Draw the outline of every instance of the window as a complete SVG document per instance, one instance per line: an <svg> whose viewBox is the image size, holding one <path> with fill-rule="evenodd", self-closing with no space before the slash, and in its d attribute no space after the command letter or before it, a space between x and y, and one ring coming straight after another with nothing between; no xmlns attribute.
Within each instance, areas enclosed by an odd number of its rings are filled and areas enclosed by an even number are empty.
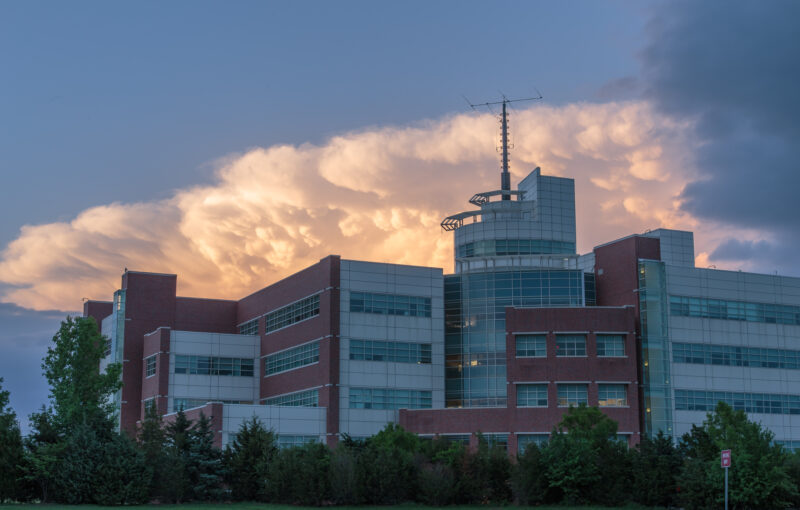
<svg viewBox="0 0 800 510"><path fill-rule="evenodd" d="M175 366L174 373L179 374L206 375L217 375L232 376L253 377L254 373L254 360L246 358L230 358L199 356L175 355Z"/></svg>
<svg viewBox="0 0 800 510"><path fill-rule="evenodd" d="M508 444L508 434L487 433L482 435L487 444L490 448L499 447L507 450Z"/></svg>
<svg viewBox="0 0 800 510"><path fill-rule="evenodd" d="M302 446L309 443L314 443L319 442L319 436L297 435L278 435L278 447L282 449L284 448L297 447Z"/></svg>
<svg viewBox="0 0 800 510"><path fill-rule="evenodd" d="M675 410L712 411L720 400L725 402L736 410L743 410L747 413L780 414L791 415L800 415L800 395L748 393L681 390L675 390Z"/></svg>
<svg viewBox="0 0 800 510"><path fill-rule="evenodd" d="M263 405L278 406L314 407L318 407L319 397L318 388L313 390L309 390L267 398L262 401Z"/></svg>
<svg viewBox="0 0 800 510"><path fill-rule="evenodd" d="M277 373L312 364L318 362L319 358L319 341L315 341L293 348L289 349L270 355L265 358L265 376L269 376Z"/></svg>
<svg viewBox="0 0 800 510"><path fill-rule="evenodd" d="M597 357L624 357L625 355L624 343L625 338L624 335L597 334Z"/></svg>
<svg viewBox="0 0 800 510"><path fill-rule="evenodd" d="M586 335L556 335L556 355L559 357L579 357L586 356Z"/></svg>
<svg viewBox="0 0 800 510"><path fill-rule="evenodd" d="M708 344L688 343L672 343L673 362L681 363L770 368L790 369L795 370L800 369L800 351L792 350Z"/></svg>
<svg viewBox="0 0 800 510"><path fill-rule="evenodd" d="M624 407L628 405L627 400L627 389L625 384L598 384L598 401L599 407Z"/></svg>
<svg viewBox="0 0 800 510"><path fill-rule="evenodd" d="M547 384L518 384L516 388L517 392L517 407L547 407L548 403Z"/></svg>
<svg viewBox="0 0 800 510"><path fill-rule="evenodd" d="M238 326L239 334L246 335L257 335L259 328L259 318L255 318Z"/></svg>
<svg viewBox="0 0 800 510"><path fill-rule="evenodd" d="M733 301L705 298L678 296L670 296L670 315L679 316L694 317L769 323L800 325L800 306L750 302Z"/></svg>
<svg viewBox="0 0 800 510"><path fill-rule="evenodd" d="M431 299L427 297L422 297L402 295L380 294L361 292L350 292L350 312L357 312L404 316L431 317Z"/></svg>
<svg viewBox="0 0 800 510"><path fill-rule="evenodd" d="M317 294L270 312L265 315L265 335L272 332L319 315L320 307L320 296Z"/></svg>
<svg viewBox="0 0 800 510"><path fill-rule="evenodd" d="M546 335L542 334L540 335L516 335L516 357L547 357L546 346Z"/></svg>
<svg viewBox="0 0 800 510"><path fill-rule="evenodd" d="M145 373L146 377L150 377L155 375L156 371L156 355L153 355L145 359Z"/></svg>
<svg viewBox="0 0 800 510"><path fill-rule="evenodd" d="M155 397L149 397L151 398L144 399L143 402L143 406L145 414L152 408L155 408L156 403L155 401Z"/></svg>
<svg viewBox="0 0 800 510"><path fill-rule="evenodd" d="M357 388L351 387L349 390L349 398L350 408L361 409L419 409L432 407L432 391L426 391L381 388Z"/></svg>
<svg viewBox="0 0 800 510"><path fill-rule="evenodd" d="M574 405L576 406L582 403L588 405L587 384L558 384L557 388L558 396L558 403L559 407L568 407Z"/></svg>
<svg viewBox="0 0 800 510"><path fill-rule="evenodd" d="M541 434L517 434L518 453L523 454L525 450L529 445L534 444L540 447L547 443L549 439L549 434L543 433Z"/></svg>
<svg viewBox="0 0 800 510"><path fill-rule="evenodd" d="M496 240L484 240L465 243L457 247L457 257L460 258L494 256L513 255L542 254L574 254L576 250L575 243L547 240L515 239L500 239Z"/></svg>
<svg viewBox="0 0 800 510"><path fill-rule="evenodd" d="M431 344L380 341L360 340L350 340L350 360L382 361L406 363L431 364Z"/></svg>
<svg viewBox="0 0 800 510"><path fill-rule="evenodd" d="M234 404L253 405L252 401L225 400L213 399L198 399L176 398L173 401L173 412L205 406L208 402L219 402L225 404Z"/></svg>

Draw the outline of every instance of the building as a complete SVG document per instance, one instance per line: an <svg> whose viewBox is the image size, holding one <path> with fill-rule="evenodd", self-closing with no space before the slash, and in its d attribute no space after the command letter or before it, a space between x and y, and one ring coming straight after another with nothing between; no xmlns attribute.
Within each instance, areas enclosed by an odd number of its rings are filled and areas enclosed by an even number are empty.
<svg viewBox="0 0 800 510"><path fill-rule="evenodd" d="M469 201L475 208L445 218L441 227L454 233L454 275L435 268L346 260L335 255L237 301L177 297L175 275L126 271L112 302L87 301L83 313L95 318L112 345L104 362L122 362L124 386L116 397L121 428L133 433L149 405L169 418L183 408L192 419L202 412L211 417L218 445L226 444L245 419L255 416L276 432L282 445L322 440L333 446L343 433L357 438L373 435L391 421L423 436L439 436L474 444L478 433L514 452L546 439L569 406L584 403L597 407L618 422L620 438L632 445L659 430L678 438L722 399L774 431L777 440L794 449L800 442L800 278L694 268L693 233L661 229L609 242L582 256L576 253L574 180L543 175L538 167L512 191L506 163L500 189L476 194Z"/></svg>

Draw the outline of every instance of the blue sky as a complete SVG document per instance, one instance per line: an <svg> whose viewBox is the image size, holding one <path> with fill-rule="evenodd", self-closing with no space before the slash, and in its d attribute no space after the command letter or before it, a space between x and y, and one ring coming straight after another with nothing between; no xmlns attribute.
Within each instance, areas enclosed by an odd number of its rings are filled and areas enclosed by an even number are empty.
<svg viewBox="0 0 800 510"><path fill-rule="evenodd" d="M47 401L39 365L48 341L66 311L80 309L82 297L109 299L123 267L179 273L185 295L239 297L334 250L354 258L446 265L449 247L435 220L495 180L494 119L469 112L462 95L476 102L543 93L545 99L535 106L519 105L512 117L514 171L540 164L548 171L577 178L579 250L629 233L662 226L695 230L699 264L798 275L800 201L792 198L799 185L797 133L800 44L795 27L799 3L578 1L296 2L50 2L8 0L0 4L0 375L21 418ZM375 226L388 217L401 235L393 237ZM281 208L258 209L258 202L281 202ZM254 179L251 190L241 184L242 178Z"/></svg>

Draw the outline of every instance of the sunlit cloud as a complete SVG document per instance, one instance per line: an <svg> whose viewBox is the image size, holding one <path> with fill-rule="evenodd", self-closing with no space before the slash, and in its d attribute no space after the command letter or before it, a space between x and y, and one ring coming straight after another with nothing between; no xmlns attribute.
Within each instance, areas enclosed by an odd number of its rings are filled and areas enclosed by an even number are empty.
<svg viewBox="0 0 800 510"><path fill-rule="evenodd" d="M165 200L128 204L115 203L85 210L71 221L23 227L18 237L0 255L0 281L7 285L1 300L34 309L76 309L81 298L108 299L119 284L122 269L177 273L180 295L237 299L334 253L348 258L452 268L452 235L438 227L442 217L473 207L466 200L475 192L498 188L497 120L489 113L456 115L409 126L378 128L335 136L322 145L278 146L255 149L223 158L212 185L184 188ZM688 126L656 112L646 101L597 104L573 104L560 107L537 106L512 112L512 181L517 181L538 165L545 174L575 178L579 251L586 252L599 243L658 226L691 229L702 226L679 208L678 195L695 176ZM704 246L700 232L697 244L708 254L715 246Z"/></svg>

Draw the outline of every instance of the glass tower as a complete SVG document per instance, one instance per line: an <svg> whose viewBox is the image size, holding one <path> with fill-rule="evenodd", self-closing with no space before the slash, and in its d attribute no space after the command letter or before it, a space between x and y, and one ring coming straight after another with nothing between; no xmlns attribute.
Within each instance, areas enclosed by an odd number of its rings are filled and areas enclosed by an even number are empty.
<svg viewBox="0 0 800 510"><path fill-rule="evenodd" d="M455 274L445 276L446 407L501 407L507 405L505 308L509 306L540 307L586 306L594 304L594 274L584 274L575 246L575 217L574 184L573 179L545 176L537 168L520 183L518 190L500 190L476 194L469 201L479 208L447 217L442 223L443 229L454 231Z"/></svg>

